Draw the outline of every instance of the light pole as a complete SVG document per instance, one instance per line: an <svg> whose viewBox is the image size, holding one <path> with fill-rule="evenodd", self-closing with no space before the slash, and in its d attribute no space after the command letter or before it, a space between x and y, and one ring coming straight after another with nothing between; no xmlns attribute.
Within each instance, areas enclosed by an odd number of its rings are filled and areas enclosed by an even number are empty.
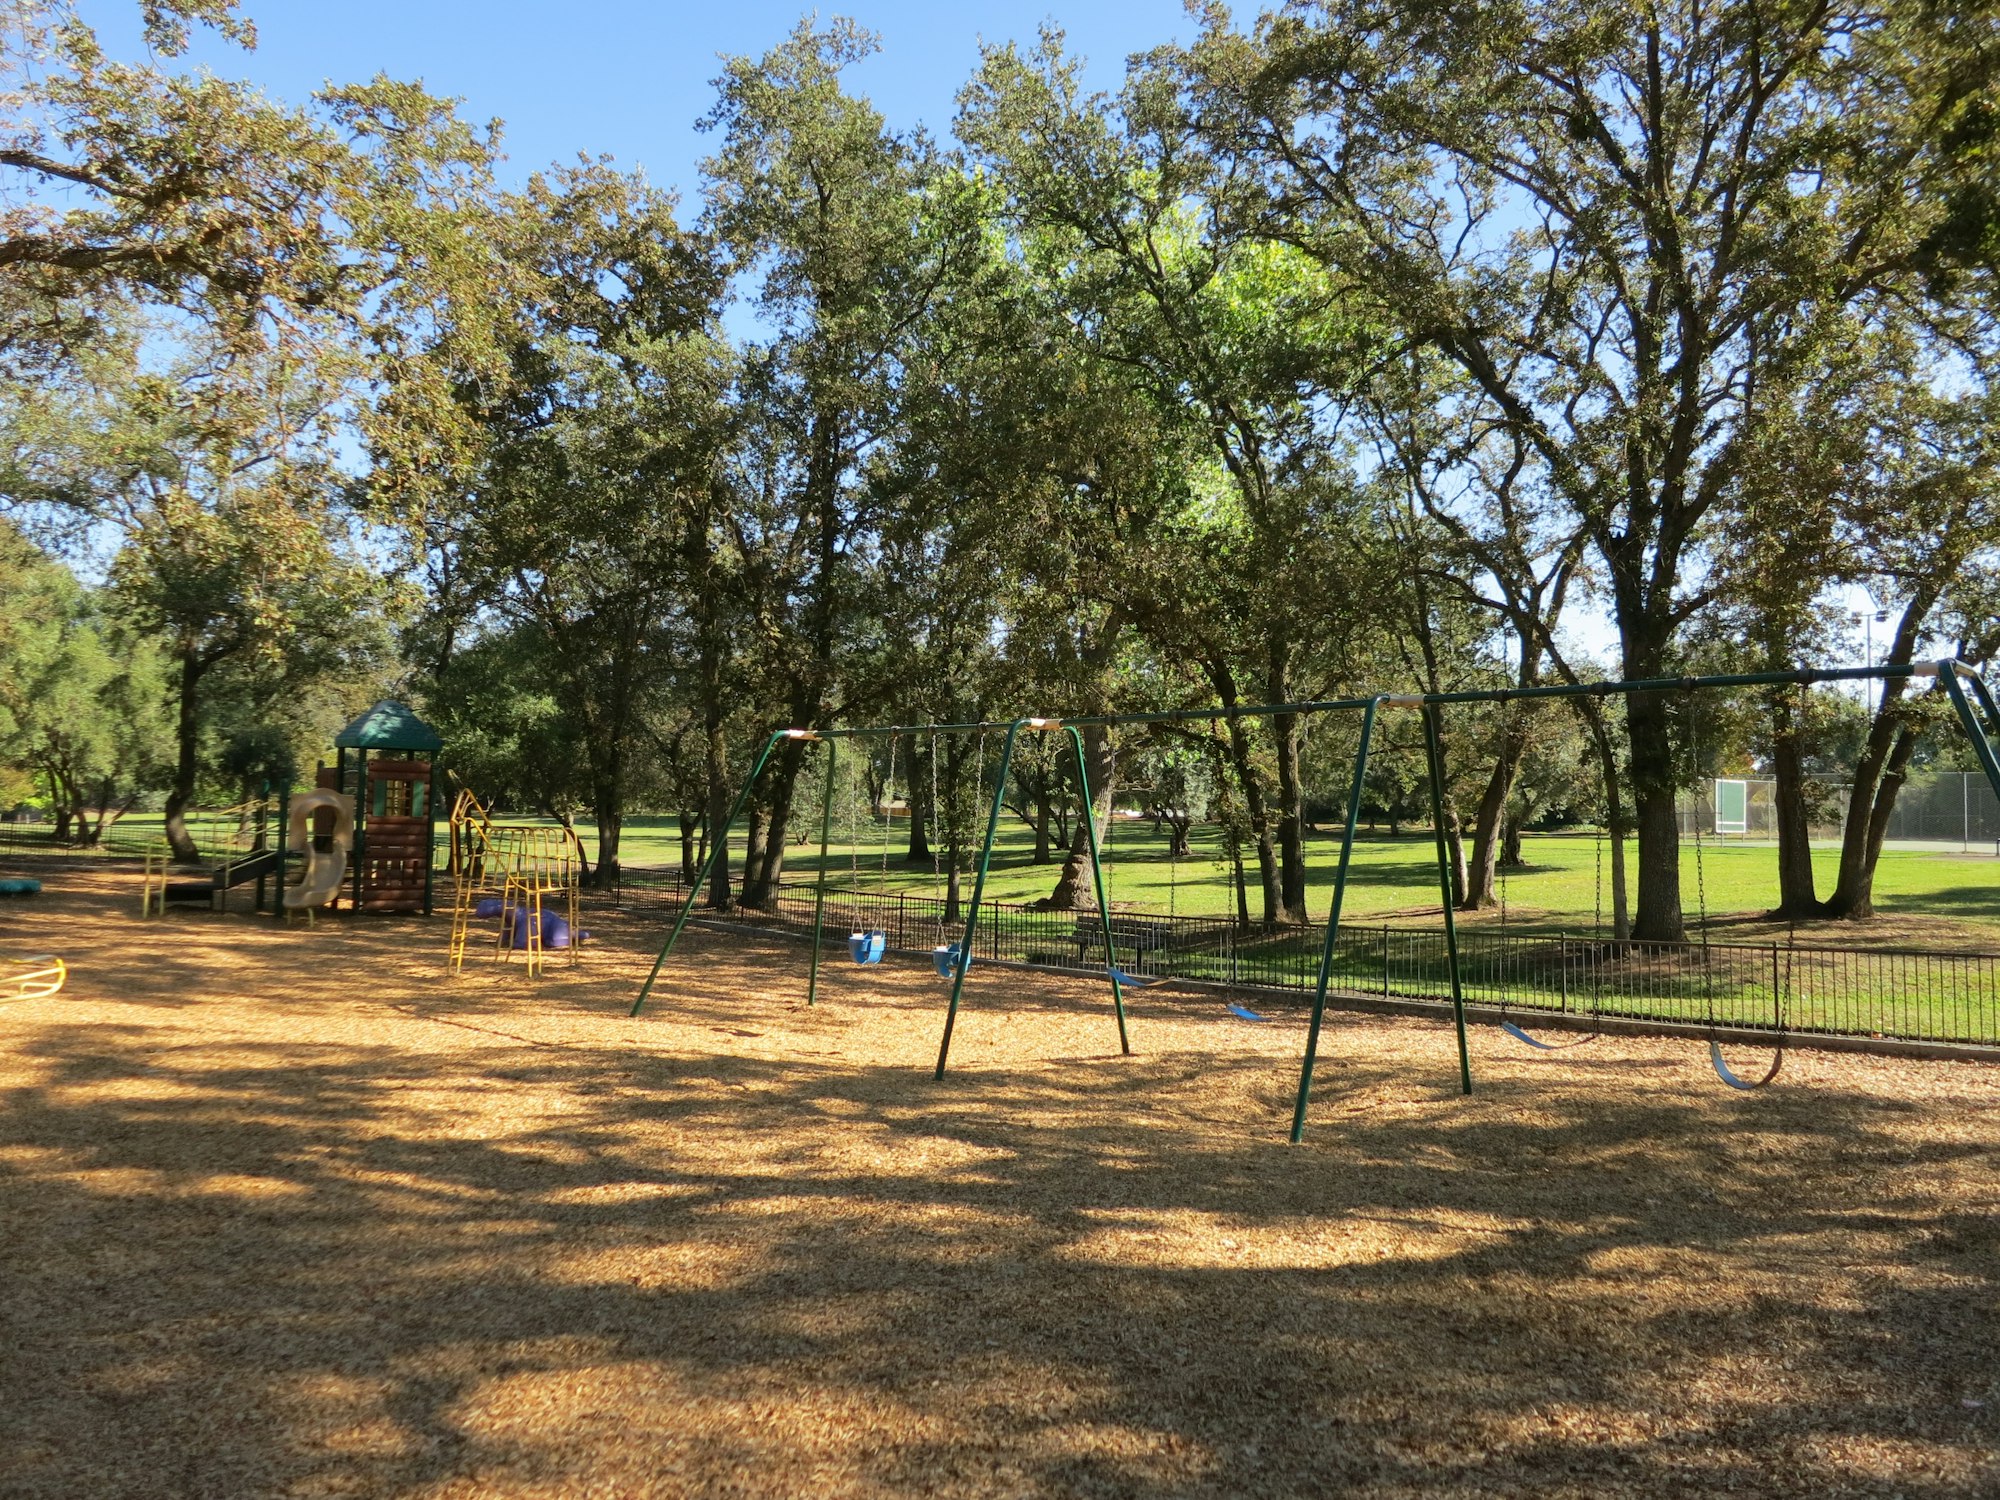
<svg viewBox="0 0 2000 1500"><path fill-rule="evenodd" d="M1871 612L1850 612L1850 623L1862 626L1864 633L1864 665L1870 668L1876 665L1872 641L1873 624L1886 624L1890 613L1887 609L1878 607ZM1872 716L1877 707L1876 689L1878 684L1871 682L1864 686L1864 699Z"/></svg>

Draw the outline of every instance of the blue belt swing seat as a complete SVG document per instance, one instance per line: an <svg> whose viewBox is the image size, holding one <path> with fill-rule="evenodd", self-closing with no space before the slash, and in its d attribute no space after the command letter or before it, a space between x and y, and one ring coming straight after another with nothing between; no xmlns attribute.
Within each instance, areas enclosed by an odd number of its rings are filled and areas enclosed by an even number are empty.
<svg viewBox="0 0 2000 1500"><path fill-rule="evenodd" d="M886 950L886 932L879 930L863 932L859 931L851 933L848 942L849 952L854 962L865 965L879 964Z"/></svg>

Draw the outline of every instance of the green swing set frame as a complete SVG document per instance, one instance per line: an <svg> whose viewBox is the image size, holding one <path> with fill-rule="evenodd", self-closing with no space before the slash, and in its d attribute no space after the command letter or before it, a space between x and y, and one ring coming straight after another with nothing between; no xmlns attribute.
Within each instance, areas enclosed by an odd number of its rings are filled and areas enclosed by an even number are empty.
<svg viewBox="0 0 2000 1500"><path fill-rule="evenodd" d="M952 985L933 1077L943 1079L967 977L973 965L974 942L1016 744L1022 732L1066 734L1073 751L1115 1018L1122 1054L1132 1053L1081 728L1358 711L1361 723L1289 1135L1294 1144L1303 1139L1375 725L1382 708L1416 709L1422 720L1461 1094L1473 1088L1443 800L1442 709L1455 705L1755 687L1936 678L1941 682L1994 793L2000 797L2000 702L1975 667L1947 658L1938 662L1595 682L1422 694L1386 694L1220 710L1209 708L1067 718L1023 717L1008 721L775 730L761 747L629 1013L638 1017L692 915L735 826L779 746L796 741L825 743L827 755L808 1003L816 1002L822 949L827 859L838 741L886 735L1005 733L963 932L951 967Z"/></svg>

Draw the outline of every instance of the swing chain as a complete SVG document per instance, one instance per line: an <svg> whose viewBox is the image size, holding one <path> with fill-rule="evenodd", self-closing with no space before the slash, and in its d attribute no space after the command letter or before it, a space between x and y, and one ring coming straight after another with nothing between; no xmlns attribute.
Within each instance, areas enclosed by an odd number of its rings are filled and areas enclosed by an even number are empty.
<svg viewBox="0 0 2000 1500"><path fill-rule="evenodd" d="M935 946L944 943L946 902L940 850L943 839L943 825L940 796L939 753L938 733L934 730L931 735L930 766L932 784L929 811L930 833L929 841L933 874L932 901Z"/></svg>

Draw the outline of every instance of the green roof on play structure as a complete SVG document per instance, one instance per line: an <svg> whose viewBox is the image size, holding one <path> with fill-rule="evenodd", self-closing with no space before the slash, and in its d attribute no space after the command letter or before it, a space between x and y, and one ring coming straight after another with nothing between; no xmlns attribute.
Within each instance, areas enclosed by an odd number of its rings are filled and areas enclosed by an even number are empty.
<svg viewBox="0 0 2000 1500"><path fill-rule="evenodd" d="M416 716L406 705L390 700L381 700L349 723L335 736L336 748L437 752L442 749L442 738L434 728Z"/></svg>

